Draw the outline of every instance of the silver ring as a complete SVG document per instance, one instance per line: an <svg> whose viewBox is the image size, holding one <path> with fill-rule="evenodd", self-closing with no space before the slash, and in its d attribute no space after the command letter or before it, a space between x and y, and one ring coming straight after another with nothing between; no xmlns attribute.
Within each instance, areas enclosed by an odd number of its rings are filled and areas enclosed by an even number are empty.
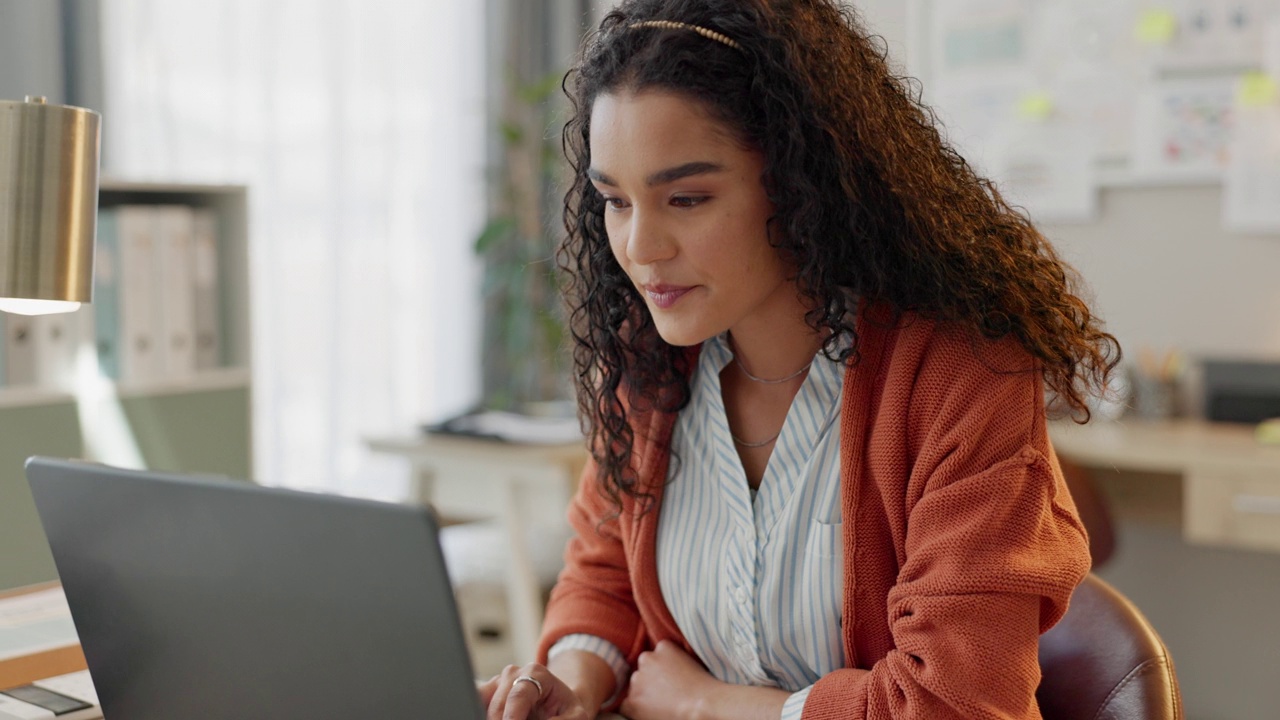
<svg viewBox="0 0 1280 720"><path fill-rule="evenodd" d="M528 682L535 686L537 690L539 699L541 698L543 689L541 684L539 681L528 675L523 675L516 678L513 683L513 687L520 682Z"/></svg>

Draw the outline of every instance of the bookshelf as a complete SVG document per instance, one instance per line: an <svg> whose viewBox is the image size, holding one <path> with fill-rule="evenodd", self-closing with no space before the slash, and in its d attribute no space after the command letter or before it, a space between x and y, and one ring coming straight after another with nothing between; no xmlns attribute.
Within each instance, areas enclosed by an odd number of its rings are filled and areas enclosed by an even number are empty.
<svg viewBox="0 0 1280 720"><path fill-rule="evenodd" d="M0 589L57 579L22 469L26 457L38 454L115 462L122 455L114 449L122 438L129 448L125 455L136 457L148 468L250 477L252 472L251 437L252 390L247 188L240 186L146 183L105 180L100 185L99 206L102 210L136 206L181 206L211 210L216 220L216 314L219 337L216 365L203 367L180 377L160 377L119 380L84 376L85 353L92 368L97 366L96 349L86 326L92 330L93 305L81 309L77 332L82 333L78 371L73 381L60 387L42 387L36 384L0 385Z"/></svg>

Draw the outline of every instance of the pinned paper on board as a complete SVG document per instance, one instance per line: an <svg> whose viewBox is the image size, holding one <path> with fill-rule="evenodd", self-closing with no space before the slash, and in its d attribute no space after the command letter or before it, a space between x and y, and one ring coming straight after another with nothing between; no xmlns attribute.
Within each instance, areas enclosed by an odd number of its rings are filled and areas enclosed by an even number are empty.
<svg viewBox="0 0 1280 720"><path fill-rule="evenodd" d="M1090 136L1096 161L1126 159L1130 154L1135 87L1147 79L1149 68L1143 46L1134 40L1134 27L1141 15L1133 0L1114 0L1104 3L1081 3L1076 0L1036 0L1032 5L1035 9L1029 21L1035 86L1048 94L1052 101L1054 118L1078 126Z"/></svg>
<svg viewBox="0 0 1280 720"><path fill-rule="evenodd" d="M1140 14L1135 0L1116 0L1103 4L1082 4L1074 0L938 0L930 4L930 49L932 76L928 85L929 98L948 126L952 141L970 161L982 166L990 145L1000 143L997 130L1014 119L1043 121L1051 117L1090 133L1095 161L1127 158L1130 153L1135 87L1146 78L1149 69L1140 46L1133 39L1133 26Z"/></svg>
<svg viewBox="0 0 1280 720"><path fill-rule="evenodd" d="M1143 38L1149 37L1160 41L1147 43L1158 49L1157 65L1166 70L1237 70L1248 67L1257 67L1262 58L1265 30L1276 9L1275 0L1167 0L1166 8L1144 11L1136 34Z"/></svg>
<svg viewBox="0 0 1280 720"><path fill-rule="evenodd" d="M1089 137L1078 127L1068 123L1043 119L1025 119L1011 123L1001 135L1003 142L990 148L987 157L988 168L1004 196L1011 204L1025 208L1033 221L1065 223L1086 222L1096 219L1098 211L1093 147Z"/></svg>
<svg viewBox="0 0 1280 720"><path fill-rule="evenodd" d="M1000 143L1000 130L1016 118L1018 100L1023 91L1019 85L978 85L952 84L934 93L935 109L941 123L941 130L946 141L982 174L989 174L986 159L990 145Z"/></svg>
<svg viewBox="0 0 1280 720"><path fill-rule="evenodd" d="M1280 101L1269 104L1241 108L1237 117L1230 162L1224 180L1223 221L1228 229L1239 232L1260 233L1280 233Z"/></svg>
<svg viewBox="0 0 1280 720"><path fill-rule="evenodd" d="M1026 35L1025 10L1022 3L1017 0L952 0L936 5L933 39L933 55L936 64L935 71L940 76L974 73L988 77L1001 70L1017 69L1027 60L1028 46Z"/></svg>
<svg viewBox="0 0 1280 720"><path fill-rule="evenodd" d="M1148 180L1193 180L1216 181L1221 179L1228 163L1236 108L1237 89L1231 78L1169 80L1156 84L1140 97L1135 115L1133 168L1135 175Z"/></svg>
<svg viewBox="0 0 1280 720"><path fill-rule="evenodd" d="M1090 219L1097 211L1097 184L1118 175L1140 183L1222 183L1232 172L1231 216L1255 225L1274 214L1277 204L1269 190L1275 158L1254 153L1251 145L1236 138L1237 115L1280 105L1280 0L1114 0L1104 3L1081 3L1076 0L927 0L926 57L929 63L928 100L943 123L945 136L979 173L994 179L1012 201L1026 207L1034 218L1066 222ZM1010 127L1025 135L1034 131L1052 135L1041 148L1012 140Z"/></svg>
<svg viewBox="0 0 1280 720"><path fill-rule="evenodd" d="M985 157L998 129L1015 117L1018 101L1031 85L1032 76L1028 63L1030 47L1026 21L1026 4L1020 0L949 0L934 4L930 38L930 56L933 61L933 79L928 93L941 122L946 140L980 172L985 173Z"/></svg>
<svg viewBox="0 0 1280 720"><path fill-rule="evenodd" d="M1268 21L1263 32L1263 46L1262 71L1280 83L1280 10Z"/></svg>
<svg viewBox="0 0 1280 720"><path fill-rule="evenodd" d="M1087 129L1092 138L1096 161L1125 161L1132 155L1134 110L1136 100L1133 85L1123 78L1099 76L1061 85L1059 94L1055 98L1055 113L1067 120Z"/></svg>

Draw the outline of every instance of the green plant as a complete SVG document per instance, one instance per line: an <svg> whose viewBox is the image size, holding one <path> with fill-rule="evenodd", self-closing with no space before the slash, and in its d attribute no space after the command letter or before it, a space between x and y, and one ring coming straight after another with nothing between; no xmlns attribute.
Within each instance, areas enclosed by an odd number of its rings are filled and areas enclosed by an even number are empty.
<svg viewBox="0 0 1280 720"><path fill-rule="evenodd" d="M490 408L515 409L531 402L565 399L569 392L565 376L564 325L559 298L554 259L559 202L556 179L563 166L555 133L556 111L553 101L562 75L558 71L527 85L511 79L500 129L503 154L491 201L493 213L475 242L475 250L484 260L485 322L483 348L485 405Z"/></svg>

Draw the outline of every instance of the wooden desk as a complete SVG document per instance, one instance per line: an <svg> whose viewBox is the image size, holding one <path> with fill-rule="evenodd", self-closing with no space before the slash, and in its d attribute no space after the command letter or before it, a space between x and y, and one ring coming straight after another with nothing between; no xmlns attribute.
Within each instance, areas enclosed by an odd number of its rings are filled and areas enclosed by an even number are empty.
<svg viewBox="0 0 1280 720"><path fill-rule="evenodd" d="M0 688L10 688L28 684L34 681L87 669L86 661L78 642L67 646L43 651L32 654L0 661ZM61 587L58 582L52 582L0 592L0 605L5 598L11 598L48 589Z"/></svg>
<svg viewBox="0 0 1280 720"><path fill-rule="evenodd" d="M1275 552L1280 552L1280 446L1263 445L1255 440L1253 426L1189 420L1156 422L1133 421L1095 422L1082 426L1068 422L1051 423L1050 434L1058 454L1089 469L1152 472L1179 476L1183 485L1183 535L1188 542Z"/></svg>
<svg viewBox="0 0 1280 720"><path fill-rule="evenodd" d="M487 499L487 515L501 519L507 534L506 590L510 617L513 653L521 662L533 659L540 633L544 608L532 554L527 542L530 508L536 506L537 495L553 491L567 499L575 486L586 460L586 451L581 443L550 445L522 445L444 435L423 435L406 438L371 438L366 441L371 450L408 458L415 473L414 502L434 504L443 490L442 483L476 483L483 478L497 493ZM557 519L563 516L563 502L558 509Z"/></svg>

